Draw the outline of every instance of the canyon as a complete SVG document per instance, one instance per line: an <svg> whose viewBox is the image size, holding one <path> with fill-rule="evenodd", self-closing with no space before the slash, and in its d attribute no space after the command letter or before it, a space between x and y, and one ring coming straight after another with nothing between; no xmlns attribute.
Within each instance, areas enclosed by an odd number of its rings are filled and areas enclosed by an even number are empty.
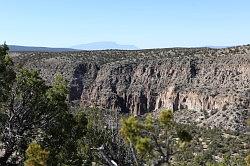
<svg viewBox="0 0 250 166"><path fill-rule="evenodd" d="M134 50L129 51L119 50L88 51L52 53L46 52L10 52L16 65L38 70L49 85L57 73L62 74L69 83L69 102L73 105L78 105L82 107L97 107L130 114L139 115L143 115L149 112L157 113L163 109L169 109L173 110L177 121L183 123L194 123L201 126L244 132L250 132L245 122L249 118L250 104L250 45L218 49L206 48L177 48Z"/></svg>

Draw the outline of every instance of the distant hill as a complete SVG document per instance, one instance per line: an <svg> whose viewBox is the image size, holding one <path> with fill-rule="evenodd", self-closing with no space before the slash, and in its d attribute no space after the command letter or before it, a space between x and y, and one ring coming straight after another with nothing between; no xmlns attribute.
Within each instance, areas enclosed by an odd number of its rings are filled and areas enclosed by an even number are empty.
<svg viewBox="0 0 250 166"><path fill-rule="evenodd" d="M205 46L205 47L218 49L231 47L229 46Z"/></svg>
<svg viewBox="0 0 250 166"><path fill-rule="evenodd" d="M41 47L25 46L13 45L9 45L9 48L11 52L33 52L31 51L36 52L63 52L74 51L78 51L80 50L69 48L55 48L45 47Z"/></svg>
<svg viewBox="0 0 250 166"><path fill-rule="evenodd" d="M106 42L96 42L84 44L76 45L71 47L71 48L83 50L104 50L111 49L128 50L135 50L140 49L133 45L121 45L114 42L104 41Z"/></svg>

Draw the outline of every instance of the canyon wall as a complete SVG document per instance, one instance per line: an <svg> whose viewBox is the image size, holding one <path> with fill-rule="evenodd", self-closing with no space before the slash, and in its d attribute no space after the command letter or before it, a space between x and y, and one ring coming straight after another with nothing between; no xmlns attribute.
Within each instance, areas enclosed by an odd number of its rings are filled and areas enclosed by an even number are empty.
<svg viewBox="0 0 250 166"><path fill-rule="evenodd" d="M31 53L25 52L12 54L16 63L31 68L37 68L49 84L53 79L55 73L61 73L69 81L70 87L70 92L69 99L71 103L78 104L83 107L97 107L106 108L111 110L140 115L150 112L158 113L162 109L172 109L175 114L176 120L185 123L196 123L203 126L216 127L239 131L248 131L245 122L249 115L250 105L250 46L242 46L223 49L195 48L181 48L129 51L108 50L106 51L90 51L70 53Z"/></svg>

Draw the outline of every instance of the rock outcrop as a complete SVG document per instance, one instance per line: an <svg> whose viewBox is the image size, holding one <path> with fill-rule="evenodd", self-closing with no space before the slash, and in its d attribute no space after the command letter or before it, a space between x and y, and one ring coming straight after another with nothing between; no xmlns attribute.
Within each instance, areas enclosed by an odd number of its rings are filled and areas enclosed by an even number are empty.
<svg viewBox="0 0 250 166"><path fill-rule="evenodd" d="M157 112L164 108L172 109L175 113L177 121L185 123L193 122L203 126L214 127L220 127L226 129L241 131L245 132L247 129L245 124L250 108L250 45L223 49L195 48L183 48L127 51L118 51L118 50L60 53L16 53L13 56L16 62L27 67L39 69L43 77L50 83L55 73L62 73L70 83L70 94L69 98L72 103L77 103L84 107L90 106L100 107L123 112L132 113L136 115L140 115L149 112Z"/></svg>

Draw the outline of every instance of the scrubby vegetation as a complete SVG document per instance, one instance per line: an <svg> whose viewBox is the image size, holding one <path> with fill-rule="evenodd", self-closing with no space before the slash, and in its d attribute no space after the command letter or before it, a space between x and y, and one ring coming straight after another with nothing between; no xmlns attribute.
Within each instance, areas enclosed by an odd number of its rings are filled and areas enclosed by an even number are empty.
<svg viewBox="0 0 250 166"><path fill-rule="evenodd" d="M177 124L173 119L173 115L171 110L162 110L158 115L148 114L144 117L138 117L123 115L107 110L102 110L95 108L73 108L68 105L67 98L68 90L66 81L59 74L55 79L51 86L46 85L44 81L39 75L38 71L33 71L21 68L16 69L11 59L8 55L8 47L4 45L0 47L0 165L6 166L11 165L42 166L69 165L69 166L96 165L122 166L131 165L188 165L192 166L199 165L249 165L249 145L250 139L248 135L228 132L212 129L199 128L194 125Z"/></svg>

